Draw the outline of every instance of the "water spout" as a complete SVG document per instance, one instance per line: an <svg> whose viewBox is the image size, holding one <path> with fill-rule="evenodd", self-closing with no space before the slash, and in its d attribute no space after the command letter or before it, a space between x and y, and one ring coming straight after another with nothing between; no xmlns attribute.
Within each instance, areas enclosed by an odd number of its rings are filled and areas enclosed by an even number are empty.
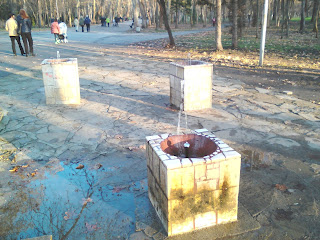
<svg viewBox="0 0 320 240"><path fill-rule="evenodd" d="M188 58L189 62L188 60L190 66L191 64L191 55L192 54L188 53Z"/></svg>
<svg viewBox="0 0 320 240"><path fill-rule="evenodd" d="M184 145L185 153L185 157L188 158L189 156L189 150L190 144L187 142L185 142Z"/></svg>

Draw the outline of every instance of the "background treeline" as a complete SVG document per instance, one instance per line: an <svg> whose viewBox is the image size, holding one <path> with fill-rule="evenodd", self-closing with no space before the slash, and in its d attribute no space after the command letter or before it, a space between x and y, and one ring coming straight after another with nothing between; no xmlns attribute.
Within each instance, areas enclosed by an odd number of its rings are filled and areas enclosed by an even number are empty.
<svg viewBox="0 0 320 240"><path fill-rule="evenodd" d="M74 18L87 15L95 22L98 22L101 17L108 17L112 19L115 17L121 17L124 19L130 19L140 17L142 20L142 28L146 28L152 24L157 28L163 28L163 7L160 7L159 3L164 2L166 7L166 13L168 21L176 28L181 24L189 24L193 26L201 24L204 26L212 25L212 17L220 17L222 22L230 21L234 33L236 29L237 38L242 36L244 28L250 25L257 28L257 34L261 23L264 0L161 0L1 0L0 5L0 20L6 20L11 12L18 14L19 9L24 8L30 16L32 20L33 25L41 27L50 25L52 19L57 17L71 26ZM290 19L299 18L301 32L305 32L305 22L310 21L314 23L313 31L317 31L317 23L319 16L320 0L269 0L268 24L274 24L282 29L284 35L288 35Z"/></svg>

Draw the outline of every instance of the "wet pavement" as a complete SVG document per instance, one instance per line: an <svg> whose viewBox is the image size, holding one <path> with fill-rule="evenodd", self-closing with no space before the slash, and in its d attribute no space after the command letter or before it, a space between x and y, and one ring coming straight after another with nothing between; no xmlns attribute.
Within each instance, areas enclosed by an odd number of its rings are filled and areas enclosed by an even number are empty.
<svg viewBox="0 0 320 240"><path fill-rule="evenodd" d="M165 233L148 199L145 141L146 136L165 133L177 133L178 112L170 107L168 70L170 60L160 55L147 55L144 51L123 45L144 39L153 34L140 35L126 32L126 25L118 28L110 29L110 33L98 26L93 26L91 33L77 33L69 31L69 44L55 45L50 31L33 33L37 56L30 58L12 56L9 38L5 33L0 33L0 106L2 110L2 119L0 123L0 239L21 239L51 234L54 239L165 239ZM272 88L258 88L247 85L236 79L219 77L219 72L214 69L212 109L191 112L181 118L181 131L188 133L195 129L204 128L214 132L221 139L243 155L239 199L241 205L261 227L256 230L229 237L227 239L318 239L320 235L319 225L320 193L320 106L303 100ZM58 50L62 57L78 57L81 94L81 104L77 106L46 105L40 64L43 59L55 57ZM212 235L205 230L199 233L184 235L173 239L212 239Z"/></svg>

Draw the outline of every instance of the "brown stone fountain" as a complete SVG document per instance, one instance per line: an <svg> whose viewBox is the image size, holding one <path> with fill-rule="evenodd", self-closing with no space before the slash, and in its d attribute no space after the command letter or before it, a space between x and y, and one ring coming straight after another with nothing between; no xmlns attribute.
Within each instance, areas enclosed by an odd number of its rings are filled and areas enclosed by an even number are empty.
<svg viewBox="0 0 320 240"><path fill-rule="evenodd" d="M147 137L147 146L146 150L147 156L149 198L169 236L192 231L199 229L224 223L232 222L237 220L239 184L241 155L224 143L213 134L205 129L198 129L194 134L176 135L170 136L167 134L151 136Z"/></svg>

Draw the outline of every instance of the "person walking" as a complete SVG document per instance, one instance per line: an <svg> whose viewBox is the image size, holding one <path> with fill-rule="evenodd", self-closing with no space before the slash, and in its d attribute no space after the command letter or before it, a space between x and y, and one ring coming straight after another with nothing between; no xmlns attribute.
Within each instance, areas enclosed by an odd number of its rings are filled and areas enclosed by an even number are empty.
<svg viewBox="0 0 320 240"><path fill-rule="evenodd" d="M74 23L76 31L77 32L78 32L79 24L79 19L78 21L77 17L75 17Z"/></svg>
<svg viewBox="0 0 320 240"><path fill-rule="evenodd" d="M31 21L24 9L21 9L19 13L20 14L20 18L18 24L18 28L22 27L21 28L21 34L24 45L26 57L28 57L29 53L29 49L30 49L30 54L33 56L35 56L33 46L33 41L31 33L31 28L32 26ZM29 44L29 48L28 47Z"/></svg>
<svg viewBox="0 0 320 240"><path fill-rule="evenodd" d="M85 26L86 24L87 32L90 32L90 25L91 21L88 15L86 15L86 17L84 21Z"/></svg>
<svg viewBox="0 0 320 240"><path fill-rule="evenodd" d="M12 48L12 49L14 56L17 56L16 51L15 41L17 41L17 42L19 46L22 57L25 53L24 54L24 50L21 44L20 37L18 34L17 29L18 31L18 24L16 20L15 19L15 15L10 13L9 18L6 22L5 29L9 32L9 36L11 40Z"/></svg>
<svg viewBox="0 0 320 240"><path fill-rule="evenodd" d="M108 17L107 16L106 23L108 24L108 28L110 23L110 18Z"/></svg>
<svg viewBox="0 0 320 240"><path fill-rule="evenodd" d="M79 24L82 28L82 32L84 32L84 20L82 16L81 16L79 20Z"/></svg>
<svg viewBox="0 0 320 240"><path fill-rule="evenodd" d="M51 34L54 34L55 42L55 44L59 44L60 42L59 38L60 30L60 29L57 18L55 18L53 23L51 25Z"/></svg>

